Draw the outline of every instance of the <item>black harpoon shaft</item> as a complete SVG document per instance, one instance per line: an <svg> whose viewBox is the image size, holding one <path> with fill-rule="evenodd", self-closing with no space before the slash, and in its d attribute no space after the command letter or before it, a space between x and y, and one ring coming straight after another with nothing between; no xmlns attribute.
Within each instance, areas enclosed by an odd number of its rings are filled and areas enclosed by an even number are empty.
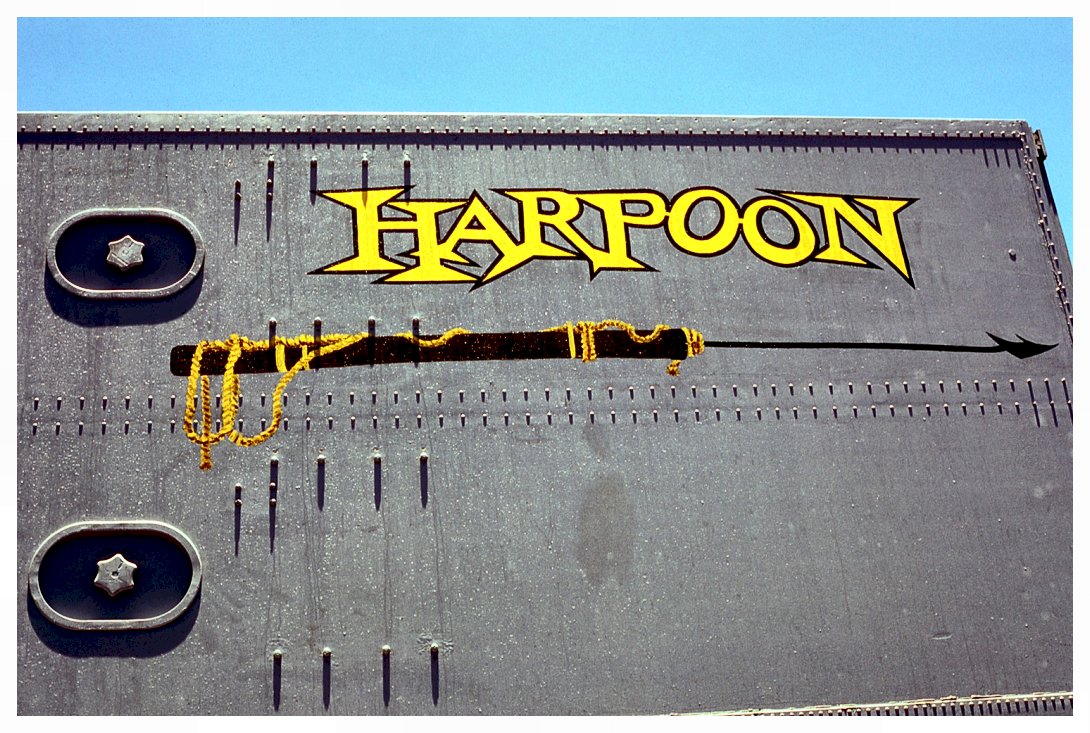
<svg viewBox="0 0 1090 733"><path fill-rule="evenodd" d="M399 336L384 336L364 339L344 349L320 355L320 368L400 363L545 359L572 359L567 330L544 332L479 333L455 335L442 345L434 346L419 345L411 339ZM681 329L666 329L652 342L641 344L632 340L626 332L618 330L595 331L594 340L597 358L684 359L688 353L687 337ZM274 348L242 353L235 367L236 374L278 372ZM170 357L171 373L177 376L189 376L195 345L180 345L172 348ZM206 349L201 362L201 374L223 374L229 353L222 349ZM284 364L289 369L302 357L302 348L284 347ZM580 340L576 334L576 359L582 356ZM439 337L422 335L420 340L428 341ZM648 336L652 331L636 331L640 336Z"/></svg>

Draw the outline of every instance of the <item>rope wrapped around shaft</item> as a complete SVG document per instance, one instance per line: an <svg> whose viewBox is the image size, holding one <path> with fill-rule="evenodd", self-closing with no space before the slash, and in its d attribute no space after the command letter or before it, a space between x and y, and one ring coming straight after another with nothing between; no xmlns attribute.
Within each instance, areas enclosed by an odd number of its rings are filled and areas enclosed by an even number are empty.
<svg viewBox="0 0 1090 733"><path fill-rule="evenodd" d="M224 439L243 447L257 446L271 438L279 429L283 415L283 391L300 371L307 370L315 359L347 348L369 337L368 331L354 334L332 334L319 337L304 335L295 338L254 341L234 333L226 340L201 341L194 347L189 365L184 426L186 437L200 447L200 469L211 469L211 447ZM243 434L236 426L241 399L241 388L236 366L243 354L273 349L276 364L281 376L273 392L271 420L263 430L253 435ZM634 343L647 344L659 339L670 327L659 323L648 335L640 335L632 325L615 318L601 321L578 321L546 329L542 332L567 331L570 356L588 363L598 358L595 335L606 329L622 329ZM227 359L224 367L219 429L213 430L212 397L209 377L201 373L204 355L215 352L227 352ZM443 347L457 336L472 333L464 328L452 328L436 338L425 339L408 332L397 333L394 337L406 339L422 349ZM704 340L699 331L683 328L687 344L687 357L698 355L704 351ZM299 358L287 369L286 348L299 349ZM665 370L671 376L678 376L681 359L674 359ZM198 395L201 409L200 432L194 427Z"/></svg>

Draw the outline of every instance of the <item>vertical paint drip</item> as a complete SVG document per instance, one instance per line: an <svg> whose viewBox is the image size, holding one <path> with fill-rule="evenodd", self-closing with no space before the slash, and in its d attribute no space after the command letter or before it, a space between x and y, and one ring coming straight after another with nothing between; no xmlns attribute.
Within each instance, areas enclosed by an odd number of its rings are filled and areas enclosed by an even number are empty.
<svg viewBox="0 0 1090 733"><path fill-rule="evenodd" d="M429 496L429 457L426 451L421 451L419 462L420 491L421 503L423 508L427 507Z"/></svg>
<svg viewBox="0 0 1090 733"><path fill-rule="evenodd" d="M376 511L381 510L382 492L382 457L376 450L372 456L373 464L373 483L374 503Z"/></svg>

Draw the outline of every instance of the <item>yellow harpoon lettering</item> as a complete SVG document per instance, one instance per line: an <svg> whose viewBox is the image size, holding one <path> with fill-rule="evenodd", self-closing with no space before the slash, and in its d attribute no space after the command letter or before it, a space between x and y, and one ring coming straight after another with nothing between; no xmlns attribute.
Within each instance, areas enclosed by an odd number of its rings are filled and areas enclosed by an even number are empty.
<svg viewBox="0 0 1090 733"><path fill-rule="evenodd" d="M537 259L570 259L586 261L591 279L606 270L655 271L633 255L633 230L664 229L667 240L680 252L701 257L720 257L741 238L756 257L777 267L797 267L812 261L853 266L878 267L858 253L865 244L907 282L913 284L898 215L917 199L767 190L740 206L728 193L713 187L694 187L678 193L672 200L653 190L572 191L560 189L500 189L495 192L518 205L518 228L508 228L475 190L466 200L402 198L407 188L385 188L318 192L321 196L353 211L355 254L314 270L311 274L382 274L376 283L472 283L479 288ZM496 255L480 275L469 271L480 266L460 252L466 245L490 245ZM388 253L384 237L387 232L411 236L416 246L404 252ZM715 222L702 232L693 229L694 212L700 206ZM793 232L788 242L769 235L770 221ZM586 231L601 231L601 243L592 242ZM455 218L445 229L440 225L443 215ZM805 212L815 208L817 224Z"/></svg>

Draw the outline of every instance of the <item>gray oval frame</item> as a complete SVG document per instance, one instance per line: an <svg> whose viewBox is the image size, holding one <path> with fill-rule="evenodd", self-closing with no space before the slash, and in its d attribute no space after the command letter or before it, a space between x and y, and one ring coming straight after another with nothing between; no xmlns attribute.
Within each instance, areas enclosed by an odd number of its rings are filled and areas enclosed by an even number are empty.
<svg viewBox="0 0 1090 733"><path fill-rule="evenodd" d="M180 291L195 278L203 266L206 250L197 228L186 217L167 209L146 207L142 208L97 208L81 211L67 218L51 233L47 248L47 261L50 272L59 285L66 290L81 297L96 299L157 299L167 297ZM56 262L56 247L62 234L70 227L81 220L94 217L131 217L152 216L170 219L184 227L193 239L195 250L192 264L187 272L175 282L161 288L108 290L87 288L77 285L64 276Z"/></svg>
<svg viewBox="0 0 1090 733"><path fill-rule="evenodd" d="M120 520L116 521L87 521L70 524L56 531L46 538L35 552L30 562L28 574L29 592L39 610L50 622L66 629L92 631L114 631L155 629L171 623L185 612L197 595L202 581L202 566L199 554L191 539L174 526L163 522L148 520ZM82 534L107 534L111 533L136 533L166 536L179 544L189 557L192 572L189 588L176 605L165 613L153 617L126 619L75 619L59 613L45 599L41 590L39 575L41 561L49 550L59 541L70 536Z"/></svg>

